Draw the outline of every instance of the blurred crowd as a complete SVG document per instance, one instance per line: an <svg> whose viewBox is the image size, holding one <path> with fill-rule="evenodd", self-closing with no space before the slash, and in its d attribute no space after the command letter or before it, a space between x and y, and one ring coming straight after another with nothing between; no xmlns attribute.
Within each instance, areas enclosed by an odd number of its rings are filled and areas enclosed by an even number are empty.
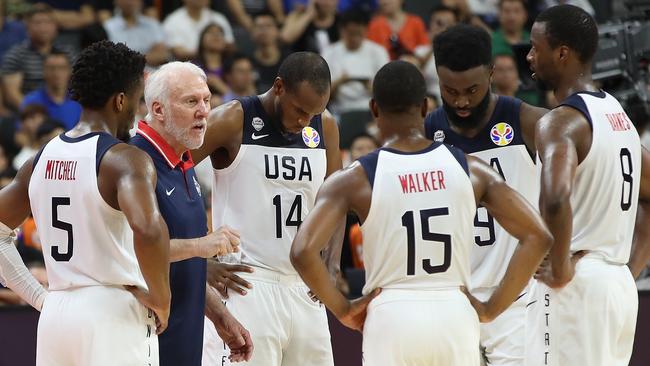
<svg viewBox="0 0 650 366"><path fill-rule="evenodd" d="M378 147L379 143L368 107L373 76L389 60L401 59L419 66L427 82L430 111L440 106L437 75L432 50L432 39L447 27L459 23L470 23L486 28L492 34L494 63L493 90L498 94L518 97L533 105L552 107L556 102L530 78L525 58L528 48L531 24L537 13L560 2L580 6L601 21L611 18L612 1L586 0L198 0L48 0L40 2L21 0L0 0L0 184L0 188L9 183L22 164L38 152L40 147L51 138L73 127L79 119L81 107L69 97L67 87L75 55L86 46L103 39L121 42L145 55L149 71L171 60L192 61L207 73L213 107L242 96L265 92L272 86L280 64L289 53L299 51L319 52L329 63L332 78L331 99L328 107L338 120L346 164ZM342 260L349 281L355 281L363 267L360 231L354 219L350 217ZM18 246L27 264L45 282L39 239L33 221L27 221L21 229ZM0 289L0 302L16 303L20 300L7 290ZM206 188L210 188L210 167L199 168L205 176ZM143 118L147 108L142 103L138 118ZM640 114L640 119L647 119L646 114Z"/></svg>

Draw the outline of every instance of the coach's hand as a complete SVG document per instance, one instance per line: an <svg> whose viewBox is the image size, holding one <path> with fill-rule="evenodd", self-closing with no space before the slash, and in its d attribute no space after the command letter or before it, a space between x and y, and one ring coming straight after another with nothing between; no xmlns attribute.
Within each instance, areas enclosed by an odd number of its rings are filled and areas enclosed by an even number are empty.
<svg viewBox="0 0 650 366"><path fill-rule="evenodd" d="M237 231L227 226L223 226L208 235L198 239L198 256L205 258L209 258L226 255L231 253L239 251L240 239L240 233Z"/></svg>
<svg viewBox="0 0 650 366"><path fill-rule="evenodd" d="M130 291L142 305L153 312L155 316L156 326L156 334L160 334L167 328L170 311L170 303L162 304L147 291L135 286L124 286L126 290Z"/></svg>
<svg viewBox="0 0 650 366"><path fill-rule="evenodd" d="M207 281L209 285L219 291L219 292L224 299L228 298L227 290L228 288L242 295L246 295L246 289L251 289L253 285L248 282L234 273L241 272L253 273L253 268L245 265L221 263L213 259L208 259L207 263Z"/></svg>
<svg viewBox="0 0 650 366"><path fill-rule="evenodd" d="M253 344L249 333L226 308L223 304L219 303L219 305L206 310L206 315L214 325L220 337L230 350L230 354L229 358L231 362L236 362L249 361L252 355L253 349ZM216 291L209 287L207 291Z"/></svg>
<svg viewBox="0 0 650 366"><path fill-rule="evenodd" d="M554 272L548 257L543 260L535 274L534 278L544 283L551 288L561 288L568 284L573 278L575 274L575 267L578 261L588 253L588 251L578 251L572 255L566 263L566 267L557 269Z"/></svg>
<svg viewBox="0 0 650 366"><path fill-rule="evenodd" d="M349 302L349 306L343 314L337 316L340 322L347 327L362 333L367 313L367 308L370 302L381 293L381 289L375 289L369 294Z"/></svg>

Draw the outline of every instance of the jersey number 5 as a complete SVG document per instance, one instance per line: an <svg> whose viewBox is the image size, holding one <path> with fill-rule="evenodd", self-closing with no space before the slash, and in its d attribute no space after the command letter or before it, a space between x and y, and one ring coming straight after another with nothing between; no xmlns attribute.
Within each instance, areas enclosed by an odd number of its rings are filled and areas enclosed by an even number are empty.
<svg viewBox="0 0 650 366"><path fill-rule="evenodd" d="M70 260L73 254L73 235L72 224L58 220L58 206L70 206L70 197L52 197L52 227L63 230L67 232L67 252L61 253L58 245L53 245L51 248L51 256L57 261L64 261L66 262Z"/></svg>
<svg viewBox="0 0 650 366"><path fill-rule="evenodd" d="M429 218L436 216L444 216L449 215L449 211L447 207L440 208L428 209L419 211L420 215L421 229L421 234L422 240L443 243L444 247L444 256L443 263L439 265L432 265L431 259L426 259L422 260L422 269L429 274L444 272L450 267L451 261L451 236L447 234L433 233L430 231ZM415 251L416 247L414 211L406 211L402 217L402 225L407 229L407 275L415 275Z"/></svg>

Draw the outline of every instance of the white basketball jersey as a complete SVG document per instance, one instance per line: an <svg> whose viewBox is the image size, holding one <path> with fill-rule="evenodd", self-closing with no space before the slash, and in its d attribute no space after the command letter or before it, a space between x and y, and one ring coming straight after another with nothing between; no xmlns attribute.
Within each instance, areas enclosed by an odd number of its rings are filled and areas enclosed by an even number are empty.
<svg viewBox="0 0 650 366"><path fill-rule="evenodd" d="M529 152L524 141L520 118L521 100L504 96L499 96L494 110L487 124L476 136L470 138L456 133L451 127L444 109L440 108L427 116L425 127L428 138L455 146L468 154L479 158L498 172L503 178L510 188L514 189L536 207L539 195L539 181L536 175L535 161ZM504 275L519 241L508 233L487 211L485 207L478 207L474 221L474 246L471 253L471 289L490 288L498 286Z"/></svg>
<svg viewBox="0 0 650 366"><path fill-rule="evenodd" d="M314 117L309 127L305 127L300 134L284 134L279 131L264 111L257 96L240 99L244 111L243 140L238 153L233 162L226 169L215 169L212 194L212 229L227 225L241 231L241 263L277 271L286 274L297 274L289 260L290 248L299 226L313 207L317 192L324 180L327 168L325 145L322 136L321 116Z"/></svg>
<svg viewBox="0 0 650 366"><path fill-rule="evenodd" d="M608 261L625 265L629 259L637 211L641 168L641 148L639 135L618 101L610 95L604 92L592 93L582 92L572 95L560 104L572 107L582 112L592 126L592 145L587 155L577 168L571 199L573 222L571 251L587 250L599 253Z"/></svg>
<svg viewBox="0 0 650 366"><path fill-rule="evenodd" d="M106 150L120 141L106 133L90 133L77 138L71 138L64 135L55 138L46 145L35 161L29 187L30 204L42 245L50 290L64 290L83 286L106 285L134 285L146 289L146 285L140 270L134 249L133 234L124 214L108 205L99 193L97 177L98 164Z"/></svg>
<svg viewBox="0 0 650 366"><path fill-rule="evenodd" d="M367 218L361 227L364 244L363 256L366 273L366 284L363 291L365 295L377 288L406 289L429 289L468 286L470 271L470 254L473 244L472 226L476 208L475 199L464 154L457 149L438 143L434 143L428 148L416 153L405 153L390 149L382 148L358 160L367 172L372 189L372 198Z"/></svg>

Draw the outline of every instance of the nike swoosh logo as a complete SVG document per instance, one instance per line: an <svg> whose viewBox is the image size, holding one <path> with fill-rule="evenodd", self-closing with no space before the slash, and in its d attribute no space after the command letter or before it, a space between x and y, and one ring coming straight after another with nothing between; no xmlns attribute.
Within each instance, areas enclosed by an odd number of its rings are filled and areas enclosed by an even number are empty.
<svg viewBox="0 0 650 366"><path fill-rule="evenodd" d="M255 134L254 132L251 136L252 139L255 140L256 140L269 136L269 134L259 135L255 135Z"/></svg>
<svg viewBox="0 0 650 366"><path fill-rule="evenodd" d="M521 298L527 293L525 292L524 292L515 299L515 302L519 300Z"/></svg>
<svg viewBox="0 0 650 366"><path fill-rule="evenodd" d="M527 307L537 302L537 300L535 300L531 302L526 305L526 307Z"/></svg>
<svg viewBox="0 0 650 366"><path fill-rule="evenodd" d="M176 187L172 188L171 190L167 190L165 191L167 196L170 196L174 191Z"/></svg>

